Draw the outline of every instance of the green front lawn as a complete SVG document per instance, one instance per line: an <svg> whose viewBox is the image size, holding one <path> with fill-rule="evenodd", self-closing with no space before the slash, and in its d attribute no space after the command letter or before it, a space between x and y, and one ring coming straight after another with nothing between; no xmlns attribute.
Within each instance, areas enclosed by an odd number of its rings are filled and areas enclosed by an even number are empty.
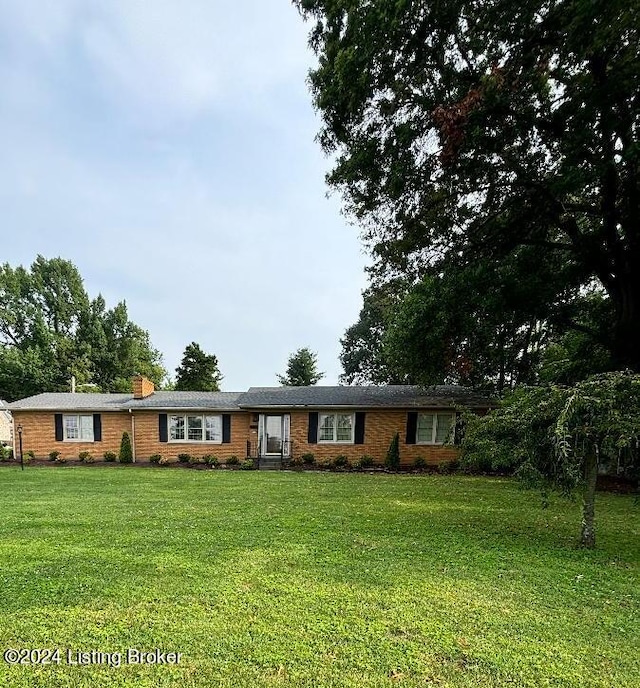
<svg viewBox="0 0 640 688"><path fill-rule="evenodd" d="M543 511L536 493L521 491L513 481L452 476L404 476L313 473L205 471L109 466L110 467L0 468L0 652L10 648L60 648L62 662L41 666L9 666L0 659L0 686L22 687L95 686L354 686L616 686L640 686L640 506L630 496L598 495L598 549L589 552L573 547L579 524L579 507L557 498ZM126 652L127 648L183 653L179 666L103 665L69 666L78 651Z"/></svg>

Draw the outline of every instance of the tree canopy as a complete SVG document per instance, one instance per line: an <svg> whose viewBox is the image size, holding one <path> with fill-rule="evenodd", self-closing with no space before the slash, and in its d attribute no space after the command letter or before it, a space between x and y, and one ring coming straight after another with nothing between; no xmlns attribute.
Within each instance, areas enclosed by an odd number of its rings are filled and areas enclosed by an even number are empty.
<svg viewBox="0 0 640 688"><path fill-rule="evenodd" d="M125 301L108 310L102 295L90 300L78 270L71 262L60 258L47 259L39 255L30 268L12 267L6 263L0 267L0 396L12 400L46 391L69 391L70 377L75 376L78 391L122 392L131 390L131 378L136 374L144 374L159 387L166 375L160 353L152 346L147 332L129 320Z"/></svg>
<svg viewBox="0 0 640 688"><path fill-rule="evenodd" d="M517 3L494 0L436 3L421 0L294 0L305 18L313 20L310 42L320 61L309 77L315 103L323 119L320 143L337 161L327 181L345 197L346 209L359 224L373 257L372 288L359 325L367 330L373 294L384 293L384 285L399 278L405 282L401 300L412 299L383 325L426 333L435 322L445 351L435 351L436 364L422 356L427 378L455 376L466 358L476 366L475 376L494 381L511 368L518 379L527 380L529 366L543 359L547 344L573 351L567 336L579 336L600 367L640 369L640 69L640 12L629 0L525 0ZM426 342L413 335L404 351L417 361ZM496 352L483 361L471 359L493 337ZM601 318L594 323L586 294L601 300ZM415 374L389 362L389 377ZM367 368L356 368L345 375L367 375ZM380 351L371 345L374 360Z"/></svg>
<svg viewBox="0 0 640 688"><path fill-rule="evenodd" d="M223 378L218 367L218 360L215 355L205 353L195 341L186 346L180 366L176 370L177 377L174 389L182 391L220 391L220 383Z"/></svg>
<svg viewBox="0 0 640 688"><path fill-rule="evenodd" d="M324 376L324 372L319 372L317 368L317 354L306 347L299 349L289 357L286 371L284 375L278 375L277 377L280 384L286 386L302 386L315 385Z"/></svg>

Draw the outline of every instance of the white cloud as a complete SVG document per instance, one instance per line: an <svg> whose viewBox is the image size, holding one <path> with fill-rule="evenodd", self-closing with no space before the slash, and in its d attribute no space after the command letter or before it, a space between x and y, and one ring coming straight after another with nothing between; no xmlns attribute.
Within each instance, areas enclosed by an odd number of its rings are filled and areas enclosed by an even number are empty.
<svg viewBox="0 0 640 688"><path fill-rule="evenodd" d="M15 2L4 0L0 4L0 18L3 28L3 33L7 41L15 52L20 53L24 56L36 50L50 54L55 53L71 34L76 19L86 4L80 0L22 0Z"/></svg>
<svg viewBox="0 0 640 688"><path fill-rule="evenodd" d="M115 102L127 108L138 107L153 121L169 121L173 118L196 117L213 108L237 106L242 103L259 101L270 88L300 71L306 57L305 44L295 11L285 3L261 2L226 3L196 2L183 3L158 0L148 3L137 0L122 0L105 7L101 15L88 22L83 32L84 49L95 68L98 77L106 81ZM294 30L283 33L283 25Z"/></svg>
<svg viewBox="0 0 640 688"><path fill-rule="evenodd" d="M306 40L297 11L287 2L248 0L243 2L155 0L103 0L89 4L80 0L21 0L0 5L0 20L11 45L27 62L38 58L46 60L84 59L98 81L103 84L112 104L143 122L145 117L155 125L199 116L213 108L256 104L275 85L286 82L294 74L303 76L309 57L306 51ZM75 55L80 45L83 55Z"/></svg>
<svg viewBox="0 0 640 688"><path fill-rule="evenodd" d="M30 264L37 253L68 258L78 266L92 295L102 291L110 305L125 298L134 321L150 331L153 344L163 351L170 371L177 366L184 346L192 339L219 356L227 389L275 383L275 372L283 372L288 354L303 345L316 349L328 383L338 380L337 343L345 328L357 318L364 278L357 234L339 216L339 201L326 199L323 176L326 163L312 138L317 127L303 81L311 58L306 51L306 28L289 2L245 0L232 3L113 0L107 2L23 0L4 4L0 2L0 75L4 88L0 111L0 126L5 142L0 170L0 202L5 216L0 231L8 262Z"/></svg>

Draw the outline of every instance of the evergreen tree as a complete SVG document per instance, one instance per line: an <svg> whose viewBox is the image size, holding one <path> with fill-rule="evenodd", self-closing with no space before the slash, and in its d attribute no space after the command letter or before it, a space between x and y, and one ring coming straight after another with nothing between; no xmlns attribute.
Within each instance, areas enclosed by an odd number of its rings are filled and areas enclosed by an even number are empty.
<svg viewBox="0 0 640 688"><path fill-rule="evenodd" d="M181 391L220 391L220 383L223 377L219 370L217 357L213 354L206 354L196 342L191 342L185 349L181 364L176 370L177 375L175 389Z"/></svg>
<svg viewBox="0 0 640 688"><path fill-rule="evenodd" d="M125 431L122 436L119 454L119 463L133 463L133 451L130 437L129 433Z"/></svg>
<svg viewBox="0 0 640 688"><path fill-rule="evenodd" d="M397 470L400 465L399 434L400 433L395 433L395 434L391 441L385 460L385 465L392 470Z"/></svg>
<svg viewBox="0 0 640 688"><path fill-rule="evenodd" d="M286 371L284 375L277 375L279 383L284 386L302 386L315 385L325 374L317 370L317 354L306 347L299 349L289 357Z"/></svg>

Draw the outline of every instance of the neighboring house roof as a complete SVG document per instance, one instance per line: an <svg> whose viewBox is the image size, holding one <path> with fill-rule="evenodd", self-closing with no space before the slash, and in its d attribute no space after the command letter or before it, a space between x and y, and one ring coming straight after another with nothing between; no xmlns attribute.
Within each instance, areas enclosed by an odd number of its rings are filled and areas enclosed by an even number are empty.
<svg viewBox="0 0 640 688"><path fill-rule="evenodd" d="M44 393L18 400L8 405L11 411L23 410L30 410L53 411L60 410L113 411L121 410L123 404L132 399L132 394L81 393Z"/></svg>
<svg viewBox="0 0 640 688"><path fill-rule="evenodd" d="M485 408L492 405L489 399L461 386L449 385L426 387L406 385L387 385L383 386L315 386L293 387L252 387L238 399L238 405L243 408L294 407L332 407L387 408L391 407L402 408L453 408L460 405L468 407Z"/></svg>
<svg viewBox="0 0 640 688"><path fill-rule="evenodd" d="M122 407L126 409L163 409L167 410L182 409L205 409L228 410L238 410L237 399L241 396L241 392L200 392L178 391L156 391L151 395L142 399L133 399L129 394L129 399Z"/></svg>

